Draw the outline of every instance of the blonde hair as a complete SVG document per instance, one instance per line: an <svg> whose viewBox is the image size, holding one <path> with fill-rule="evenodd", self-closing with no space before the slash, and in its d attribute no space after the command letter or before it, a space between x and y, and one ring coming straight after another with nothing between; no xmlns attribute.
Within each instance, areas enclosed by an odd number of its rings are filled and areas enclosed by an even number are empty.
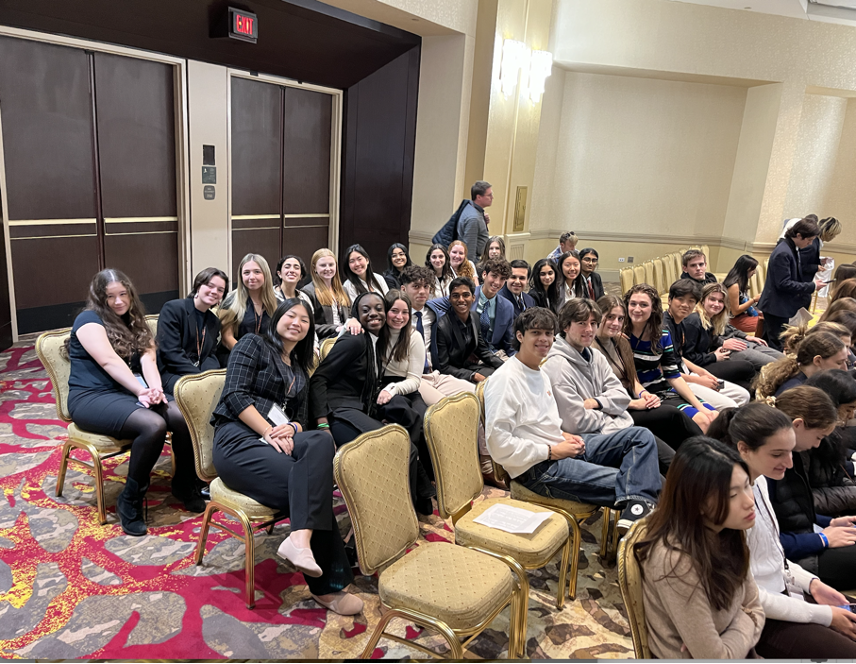
<svg viewBox="0 0 856 664"><path fill-rule="evenodd" d="M344 289L338 271L338 262L333 252L327 248L322 248L313 253L311 260L311 275L312 281L315 287L315 295L319 302L323 306L333 306L334 301L347 310L350 306L350 299ZM316 273L316 266L319 260L325 257L332 257L336 262L337 268L331 281L331 287L328 287L325 281Z"/></svg>
<svg viewBox="0 0 856 664"><path fill-rule="evenodd" d="M774 395L785 382L799 372L803 366L808 366L816 356L826 359L841 351L845 346L839 337L829 332L823 331L816 333L806 334L803 340L798 344L794 355L788 355L774 362L763 367L757 381L757 396L762 399Z"/></svg>
<svg viewBox="0 0 856 664"><path fill-rule="evenodd" d="M475 281L476 281L476 276L469 261L468 256L467 245L463 242L459 240L455 240L448 245L449 254L453 246L461 246L464 250L464 258L460 266L455 272L456 276L461 277L467 277Z"/></svg>
<svg viewBox="0 0 856 664"><path fill-rule="evenodd" d="M243 281L242 275L243 267L250 262L254 262L258 264L264 276L264 282L261 289L261 302L266 313L272 318L278 303L273 288L271 271L265 258L258 254L249 253L243 257L239 265L237 283L236 288L227 295L219 309L218 313L223 330L237 328L245 316L250 300L249 292Z"/></svg>
<svg viewBox="0 0 856 664"><path fill-rule="evenodd" d="M720 283L713 282L704 286L700 299L696 305L695 310L699 315L702 324L704 328L713 328L714 335L721 336L725 332L729 316L729 304L727 288ZM723 295L723 310L712 318L709 318L703 306L704 301L714 293L719 293Z"/></svg>

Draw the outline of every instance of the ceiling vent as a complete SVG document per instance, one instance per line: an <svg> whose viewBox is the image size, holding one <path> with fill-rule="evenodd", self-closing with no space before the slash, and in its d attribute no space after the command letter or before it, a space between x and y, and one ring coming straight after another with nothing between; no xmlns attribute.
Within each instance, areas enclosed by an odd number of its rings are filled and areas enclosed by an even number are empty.
<svg viewBox="0 0 856 664"><path fill-rule="evenodd" d="M856 0L809 0L810 4L814 4L829 7L848 9L856 11Z"/></svg>

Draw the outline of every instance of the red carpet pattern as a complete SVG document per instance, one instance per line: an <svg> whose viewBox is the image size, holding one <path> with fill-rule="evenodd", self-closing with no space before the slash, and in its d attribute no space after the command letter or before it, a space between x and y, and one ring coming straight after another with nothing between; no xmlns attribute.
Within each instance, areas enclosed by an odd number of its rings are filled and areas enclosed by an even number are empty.
<svg viewBox="0 0 856 664"><path fill-rule="evenodd" d="M122 455L104 462L108 525L98 525L92 477L69 466L62 497L54 496L61 448L66 436L66 425L57 418L50 383L29 341L0 354L0 584L0 656L12 659L341 659L358 657L380 616L375 577L358 576L352 588L367 604L362 616L344 618L321 608L311 599L301 574L276 556L276 548L289 531L287 521L277 526L272 534L256 536L256 609L247 610L243 601L243 544L214 528L210 533L203 566L194 566L192 558L201 516L187 512L169 493L169 452L158 461L148 494L148 536L141 538L124 536L115 514L115 501L123 486L127 457ZM600 516L584 526L578 598L558 613L553 605L558 574L555 561L543 569L530 572L527 654L534 659L633 657L628 627L613 565L604 567L597 554ZM506 657L508 609L471 646L470 656L488 658ZM420 519L421 539L429 541L453 541L451 526L436 515ZM397 620L392 632L444 652L443 639ZM405 646L383 639L372 656L399 659L419 654ZM340 498L336 506L341 532L347 532L351 523ZM500 495L497 489L486 489L483 495Z"/></svg>

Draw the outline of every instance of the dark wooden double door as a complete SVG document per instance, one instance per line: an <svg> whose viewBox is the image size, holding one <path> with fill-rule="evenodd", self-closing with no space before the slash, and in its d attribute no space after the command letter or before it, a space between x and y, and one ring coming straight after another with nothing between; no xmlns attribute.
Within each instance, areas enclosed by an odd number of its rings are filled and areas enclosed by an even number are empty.
<svg viewBox="0 0 856 664"><path fill-rule="evenodd" d="M163 303L179 294L178 221L174 84L175 73L173 65L14 38L0 37L0 117L5 161L6 191L15 295L19 334L70 325L85 299L92 275L107 267L119 269L130 277L150 312L158 312Z"/></svg>
<svg viewBox="0 0 856 664"><path fill-rule="evenodd" d="M244 255L254 253L263 255L274 271L279 257L289 254L301 256L309 268L311 256L317 249L329 246L331 186L331 152L334 112L333 95L233 76L231 84L231 191L232 262L233 279L238 280L237 268Z"/></svg>

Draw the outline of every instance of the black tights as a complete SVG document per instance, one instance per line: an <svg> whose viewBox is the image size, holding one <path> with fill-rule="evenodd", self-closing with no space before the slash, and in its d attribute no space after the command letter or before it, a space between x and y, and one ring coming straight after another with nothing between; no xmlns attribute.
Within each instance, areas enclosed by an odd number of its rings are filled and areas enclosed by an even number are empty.
<svg viewBox="0 0 856 664"><path fill-rule="evenodd" d="M117 436L121 439L133 439L129 463L128 477L132 478L141 486L148 485L151 472L162 451L167 431L172 431L172 445L176 463L176 475L172 481L182 485L192 482L195 477L192 446L188 428L183 416L174 402L159 404L148 409L140 408L134 411L126 420Z"/></svg>

